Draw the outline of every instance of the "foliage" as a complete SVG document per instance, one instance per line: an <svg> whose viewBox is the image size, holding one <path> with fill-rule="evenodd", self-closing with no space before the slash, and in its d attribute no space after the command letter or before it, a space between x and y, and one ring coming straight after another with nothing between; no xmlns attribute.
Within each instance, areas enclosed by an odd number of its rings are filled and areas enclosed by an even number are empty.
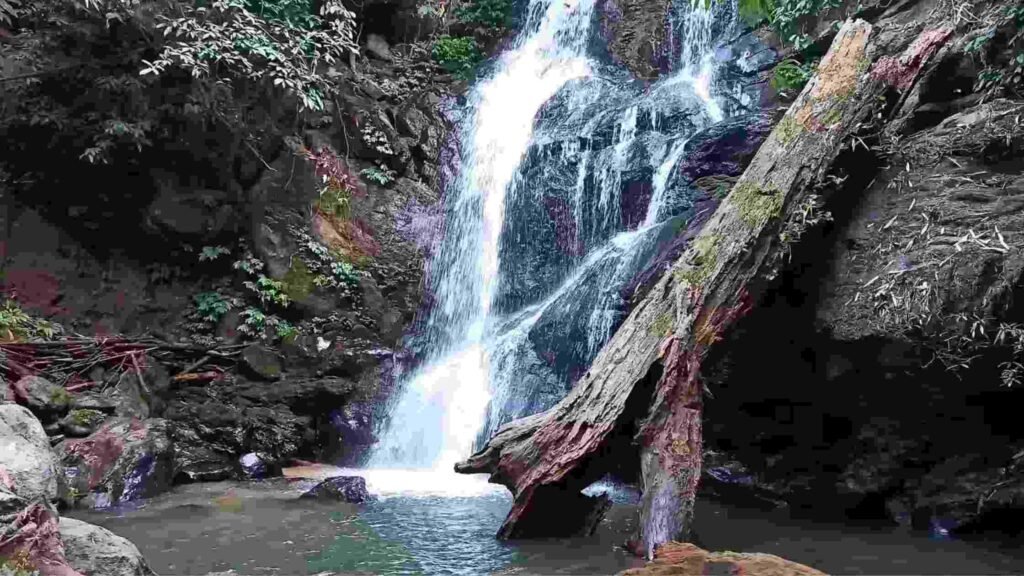
<svg viewBox="0 0 1024 576"><path fill-rule="evenodd" d="M176 67L186 70L195 78L218 78L223 74L233 78L268 82L299 98L304 109L322 110L325 95L332 93L334 88L317 70L321 63L330 64L357 48L353 40L353 14L345 9L338 0L329 0L322 5L320 17L302 13L301 8L310 4L301 0L248 0L215 0L211 6L184 9L183 15L176 18L162 17L157 27L170 40L157 59L147 64L140 74L164 74L169 68ZM247 8L264 12L265 17Z"/></svg>
<svg viewBox="0 0 1024 576"><path fill-rule="evenodd" d="M463 78L467 78L477 64L481 61L482 57L475 41L472 37L453 37L445 35L438 38L434 43L432 50L432 58L447 71Z"/></svg>
<svg viewBox="0 0 1024 576"><path fill-rule="evenodd" d="M510 27L511 23L513 5L511 0L471 0L468 4L461 6L456 13L458 19L464 23L475 24L497 29Z"/></svg>
<svg viewBox="0 0 1024 576"><path fill-rule="evenodd" d="M979 73L975 86L975 91L993 94L1002 89L1017 93L1024 81L1024 49L1019 43L1024 34L1024 5L1008 6L997 12L995 16L987 20L987 26L969 41L964 48L965 53L972 55L981 60L985 68ZM990 42L998 37L1002 38L1004 33L1008 39L1004 42L999 42L998 49L993 49Z"/></svg>
<svg viewBox="0 0 1024 576"><path fill-rule="evenodd" d="M317 28L321 22L313 15L313 6L311 0L244 0L245 9L266 21L280 24L297 29L309 30Z"/></svg>
<svg viewBox="0 0 1024 576"><path fill-rule="evenodd" d="M253 275L259 273L264 267L264 263L250 252L246 251L241 259L233 263L232 267L237 270L241 270L247 274Z"/></svg>
<svg viewBox="0 0 1024 576"><path fill-rule="evenodd" d="M799 21L804 18L842 5L842 0L739 0L738 5L739 14L750 26L755 26L767 21L782 40L794 44L797 50L803 51L809 44L809 39L804 35L798 32Z"/></svg>
<svg viewBox="0 0 1024 576"><path fill-rule="evenodd" d="M217 323L233 306L233 302L229 299L217 292L204 292L198 294L193 297L196 307L196 313L201 320L212 325Z"/></svg>
<svg viewBox="0 0 1024 576"><path fill-rule="evenodd" d="M299 330L285 320L254 307L248 307L240 313L242 323L239 327L239 331L245 335L254 338L265 339L269 328L275 337L283 341L290 341L297 336Z"/></svg>
<svg viewBox="0 0 1024 576"><path fill-rule="evenodd" d="M373 167L362 170L360 174L368 180L384 187L395 179L395 173L385 167Z"/></svg>
<svg viewBox="0 0 1024 576"><path fill-rule="evenodd" d="M313 274L313 284L319 287L327 287L338 290L345 294L350 294L360 281L360 274L352 264L345 261L339 254L333 254L330 249L310 236L307 232L297 228L292 228L291 233L297 239L300 248L299 257L308 271Z"/></svg>
<svg viewBox="0 0 1024 576"><path fill-rule="evenodd" d="M775 67L771 81L771 85L775 90L779 91L800 90L811 79L814 74L817 67L817 62L802 63L794 59L788 59L781 62Z"/></svg>
<svg viewBox="0 0 1024 576"><path fill-rule="evenodd" d="M783 194L778 188L771 186L764 188L750 182L743 182L735 187L730 199L737 207L741 218L748 226L755 227L763 226L767 222L781 214L783 201Z"/></svg>
<svg viewBox="0 0 1024 576"><path fill-rule="evenodd" d="M341 218L347 218L349 213L349 203L355 187L354 180L344 166L339 158L326 148L322 148L318 151L304 150L304 154L314 165L314 172L321 181L322 185L319 194L316 207L323 214Z"/></svg>
<svg viewBox="0 0 1024 576"><path fill-rule="evenodd" d="M231 252L226 247L220 246L203 246L198 257L200 262L207 261L211 261L216 259L223 255L229 254Z"/></svg>
<svg viewBox="0 0 1024 576"><path fill-rule="evenodd" d="M272 303L283 307L287 307L291 300L285 292L283 283L261 274L255 281L246 281L243 283L245 287L254 292L261 304Z"/></svg>
<svg viewBox="0 0 1024 576"><path fill-rule="evenodd" d="M6 299L0 307L0 340L11 341L22 341L32 339L51 339L60 328L52 323L30 316L21 309L17 302L12 299Z"/></svg>

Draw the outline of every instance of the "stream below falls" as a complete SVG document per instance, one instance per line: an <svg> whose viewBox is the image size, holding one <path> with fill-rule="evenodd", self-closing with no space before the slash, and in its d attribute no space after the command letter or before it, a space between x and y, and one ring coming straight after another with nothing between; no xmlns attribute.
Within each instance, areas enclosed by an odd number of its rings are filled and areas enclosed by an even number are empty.
<svg viewBox="0 0 1024 576"><path fill-rule="evenodd" d="M158 574L192 576L226 572L248 575L355 574L545 575L550 574L612 574L643 563L620 548L635 526L636 509L629 494L617 489L614 498L617 503L592 537L566 540L503 542L493 537L511 504L507 491L474 478L461 479L466 496L456 497L424 491L400 491L403 481L424 486L424 479L413 476L368 480L378 498L364 505L296 500L300 487L283 479L244 483L223 482L180 486L168 493L130 507L100 511L75 511L69 515L101 525L134 541ZM769 512L736 508L713 501L698 500L695 527L696 541L709 549L773 553L833 574L951 575L1024 573L1024 555L1020 551L997 550L962 541L934 539L892 528L874 530L791 519L786 509Z"/></svg>

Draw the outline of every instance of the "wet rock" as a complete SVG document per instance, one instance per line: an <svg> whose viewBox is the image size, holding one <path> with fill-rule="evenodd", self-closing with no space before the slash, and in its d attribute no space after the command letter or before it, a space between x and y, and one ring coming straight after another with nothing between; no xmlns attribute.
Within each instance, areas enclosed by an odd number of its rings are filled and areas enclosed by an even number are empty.
<svg viewBox="0 0 1024 576"><path fill-rule="evenodd" d="M87 409L76 409L70 411L60 422L61 429L66 436L75 438L88 436L94 432L106 419L108 415L97 410Z"/></svg>
<svg viewBox="0 0 1024 576"><path fill-rule="evenodd" d="M388 42L384 37L377 34L368 34L366 41L366 49L369 54L385 61L392 61L393 59Z"/></svg>
<svg viewBox="0 0 1024 576"><path fill-rule="evenodd" d="M666 0L658 0L646 2L642 0L605 0L598 4L602 31L608 43L608 49L612 56L613 60L625 66L639 79L652 80L658 77L659 73L657 58L660 54L665 36L667 15L670 3Z"/></svg>
<svg viewBox="0 0 1024 576"><path fill-rule="evenodd" d="M256 479L261 478L267 475L268 467L265 459L256 453L247 453L239 458L239 464L243 472L247 477Z"/></svg>
<svg viewBox="0 0 1024 576"><path fill-rule="evenodd" d="M54 500L62 495L64 482L57 458L51 450L49 442L38 419L27 408L14 404L0 404L0 485L6 485L16 495L27 500L42 498L46 500Z"/></svg>
<svg viewBox="0 0 1024 576"><path fill-rule="evenodd" d="M118 418L107 422L87 438L65 440L57 448L70 484L76 494L89 495L87 503L95 507L105 507L158 494L170 486L173 472L173 451L166 421L161 419Z"/></svg>
<svg viewBox="0 0 1024 576"><path fill-rule="evenodd" d="M283 370L281 359L275 351L259 345L253 344L243 349L241 356L241 367L249 374L254 377L266 380L280 380Z"/></svg>
<svg viewBox="0 0 1024 576"><path fill-rule="evenodd" d="M70 406L70 410L93 410L102 412L108 414L113 414L116 412L118 405L117 401L110 395L101 393L94 391L86 391L73 394Z"/></svg>
<svg viewBox="0 0 1024 576"><path fill-rule="evenodd" d="M691 182L712 175L739 176L772 130L773 124L771 115L767 113L753 115L746 115L717 124L694 136L688 146L688 151L679 169L680 175Z"/></svg>
<svg viewBox="0 0 1024 576"><path fill-rule="evenodd" d="M220 432L194 420L189 422L172 422L171 435L174 447L173 468L173 477L175 483L218 481L232 478L237 475L236 450L233 444L225 444L225 442L234 442L230 429Z"/></svg>
<svg viewBox="0 0 1024 576"><path fill-rule="evenodd" d="M689 543L670 542L659 547L653 560L644 567L624 571L619 576L656 576L722 574L743 574L747 576L825 576L824 572L769 554L757 553L709 552Z"/></svg>
<svg viewBox="0 0 1024 576"><path fill-rule="evenodd" d="M365 478L355 476L337 476L324 480L300 496L303 499L318 499L335 500L353 503L361 503L372 499L366 488Z"/></svg>
<svg viewBox="0 0 1024 576"><path fill-rule="evenodd" d="M64 388L40 376L26 376L12 384L15 398L37 414L43 419L48 421L52 418L58 417L66 412L71 402L71 396Z"/></svg>
<svg viewBox="0 0 1024 576"><path fill-rule="evenodd" d="M71 518L60 518L59 523L59 533L64 546L64 555L69 565L86 576L150 576L154 575L137 547L128 540L113 533L102 527Z"/></svg>

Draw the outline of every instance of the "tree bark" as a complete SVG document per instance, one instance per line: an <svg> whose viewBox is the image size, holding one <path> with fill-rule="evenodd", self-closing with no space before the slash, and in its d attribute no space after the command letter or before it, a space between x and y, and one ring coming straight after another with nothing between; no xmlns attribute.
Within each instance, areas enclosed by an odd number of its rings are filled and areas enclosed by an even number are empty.
<svg viewBox="0 0 1024 576"><path fill-rule="evenodd" d="M591 368L566 398L548 411L505 425L481 451L456 466L458 473L490 472L492 481L507 486L514 496L513 506L498 535L502 537L526 537L564 527L565 534L577 527L568 510L558 509L559 498L572 502L573 511L583 508L576 497L580 490L622 464L639 470L643 496L637 546L650 559L657 545L687 537L701 465L702 359L716 346L725 330L750 309L759 288L777 272L816 183L823 180L844 147L852 147L853 138L877 113L890 82L869 71L871 60L897 45L891 36L878 42L871 25L861 20L846 21L812 79L767 140L731 192L689 248L642 301L599 354ZM666 333L655 333L658 326L672 326Z"/></svg>

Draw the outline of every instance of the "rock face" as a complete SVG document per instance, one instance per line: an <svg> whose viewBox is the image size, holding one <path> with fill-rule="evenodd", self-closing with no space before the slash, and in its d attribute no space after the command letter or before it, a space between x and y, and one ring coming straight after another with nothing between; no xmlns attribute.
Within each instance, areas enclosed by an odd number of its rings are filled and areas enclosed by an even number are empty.
<svg viewBox="0 0 1024 576"><path fill-rule="evenodd" d="M656 79L660 71L658 59L661 55L662 44L667 27L667 18L670 2L666 0L645 1L641 0L604 0L600 5L602 30L608 43L608 49L614 59L625 66L639 79L648 80Z"/></svg>
<svg viewBox="0 0 1024 576"><path fill-rule="evenodd" d="M324 480L300 496L303 499L314 499L337 500L352 503L360 503L368 501L371 497L367 490L364 478L356 476L349 477L345 476L336 476Z"/></svg>
<svg viewBox="0 0 1024 576"><path fill-rule="evenodd" d="M152 576L154 573L149 567L136 546L126 539L116 535L104 528L71 518L61 518L59 522L59 533L64 546L64 553L68 564L76 570L86 576Z"/></svg>
<svg viewBox="0 0 1024 576"><path fill-rule="evenodd" d="M70 402L70 396L63 387L55 384L40 376L26 376L11 384L15 399L23 403L48 422L63 415L68 409Z"/></svg>
<svg viewBox="0 0 1024 576"><path fill-rule="evenodd" d="M0 484L6 484L18 496L29 501L41 498L48 501L54 500L62 495L64 487L63 474L40 422L27 408L13 404L0 404L0 474Z"/></svg>
<svg viewBox="0 0 1024 576"><path fill-rule="evenodd" d="M746 576L826 576L823 572L773 555L760 553L708 552L692 544L671 542L659 547L654 560L644 567L623 571L619 576L699 576L709 574L742 574Z"/></svg>
<svg viewBox="0 0 1024 576"><path fill-rule="evenodd" d="M242 352L242 367L251 375L259 379L272 380L277 380L281 378L283 369L280 357L278 356L276 352L265 347L254 344L246 347Z"/></svg>
<svg viewBox="0 0 1024 576"><path fill-rule="evenodd" d="M86 497L86 503L97 508L155 495L171 485L173 465L173 450L166 421L161 419L140 420L135 418L118 418L107 422L87 438L66 440L56 447L68 477L69 484L77 495Z"/></svg>
<svg viewBox="0 0 1024 576"><path fill-rule="evenodd" d="M377 392L382 361L390 356L422 303L424 261L440 231L438 200L452 150L445 140L451 126L445 115L455 85L425 51L404 44L431 32L434 18L418 15L415 2L387 2L358 7L366 49L322 72L337 89L322 110L297 116L279 93L252 93L224 105L255 111L261 128L255 131L245 122L222 124L196 142L176 119L136 119L159 136L121 160L143 167L129 176L118 170L57 171L57 154L71 151L70 140L93 137L95 126L77 136L66 132L68 146L34 147L52 136L22 124L14 111L0 119L0 135L23 144L20 154L0 158L3 174L47 174L25 194L12 194L6 179L1 183L3 294L13 293L28 313L53 320L86 335L147 334L179 346L258 342L239 359L235 348L226 356L213 355L192 371L204 379L169 382L169 375L148 372L163 363L178 376L191 362L168 362L166 354L143 367L143 379L130 374L115 380L121 370L84 374L97 386L72 393L70 408L95 410L121 418L166 418L175 444L177 478L188 481L238 474L238 457L256 451L275 461L299 454L315 458L324 447L358 458L356 445L343 446L335 422L348 401L369 401ZM78 438L97 433L95 420L50 400L54 387L29 379L32 404L51 434ZM19 74L29 60L46 67L50 52L33 48L47 42L63 43L64 32L43 22L15 52L0 57L0 68ZM186 76L145 95L143 110L156 110L197 88ZM251 328L242 313L251 310L285 320L298 331ZM104 187L110 194L80 196L71 208L52 209L70 185ZM218 295L229 310L198 321L197 295ZM77 13L70 28L91 30L76 43L109 42L105 33L93 35L94 14ZM328 172L342 197L336 206L321 203ZM281 288L273 303L246 285L262 281ZM346 417L359 425L352 436L372 436L372 421ZM135 54L137 38L118 38L127 54ZM21 82L18 87L45 100L48 96ZM36 164L40 153L52 154L47 166ZM252 273L231 265L244 260L253 266ZM95 69L98 78L116 71Z"/></svg>

